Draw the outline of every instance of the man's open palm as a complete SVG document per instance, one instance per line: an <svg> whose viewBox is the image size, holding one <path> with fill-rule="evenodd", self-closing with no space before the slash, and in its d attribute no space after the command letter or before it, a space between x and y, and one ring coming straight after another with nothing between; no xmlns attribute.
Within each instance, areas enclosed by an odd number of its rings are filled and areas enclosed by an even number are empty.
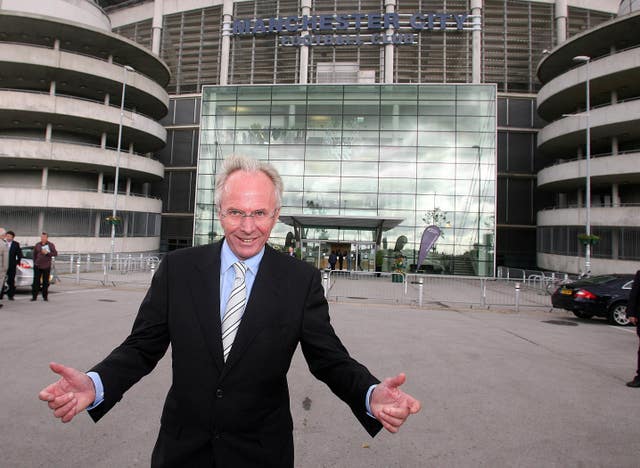
<svg viewBox="0 0 640 468"><path fill-rule="evenodd" d="M406 381L406 376L403 372L394 377L386 379L375 387L371 395L370 406L372 413L383 425L388 431L394 433L398 432L399 428L406 420L410 414L414 414L420 411L421 405L419 401L398 388Z"/></svg>
<svg viewBox="0 0 640 468"><path fill-rule="evenodd" d="M79 413L92 404L95 399L95 389L92 380L84 373L72 368L55 363L50 363L50 369L61 377L58 381L44 388L39 394L39 399L48 402L49 408L53 410L54 417L62 419L60 420L65 423L71 421L75 415Z"/></svg>

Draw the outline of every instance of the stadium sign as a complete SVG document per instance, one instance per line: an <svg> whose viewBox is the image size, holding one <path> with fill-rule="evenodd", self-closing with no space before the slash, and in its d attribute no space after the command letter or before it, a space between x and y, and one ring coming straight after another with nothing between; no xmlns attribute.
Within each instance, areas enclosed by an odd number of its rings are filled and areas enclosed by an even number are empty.
<svg viewBox="0 0 640 468"><path fill-rule="evenodd" d="M409 15L393 13L357 13L330 15L329 14L277 17L262 19L235 19L232 24L231 34L235 36L256 36L270 34L279 34L280 46L304 46L327 45L331 46L372 44L377 45L391 44L398 45L417 43L417 33L424 31L459 31L473 29L473 16L466 13L448 13L416 13Z"/></svg>

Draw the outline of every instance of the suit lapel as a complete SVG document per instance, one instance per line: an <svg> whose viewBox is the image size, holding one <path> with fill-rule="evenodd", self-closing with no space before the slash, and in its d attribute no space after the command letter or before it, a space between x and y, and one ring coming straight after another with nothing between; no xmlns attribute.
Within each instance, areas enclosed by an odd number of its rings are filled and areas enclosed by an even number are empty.
<svg viewBox="0 0 640 468"><path fill-rule="evenodd" d="M196 264L197 271L194 280L189 282L195 306L195 313L215 364L219 371L223 368L224 364L221 338L220 301L220 254L222 241L205 248L203 261Z"/></svg>
<svg viewBox="0 0 640 468"><path fill-rule="evenodd" d="M262 260L234 342L227 360L225 370L235 365L241 358L255 336L265 327L278 323L278 308L273 305L285 304L282 288L283 282L281 278L284 274L281 268L276 267L279 253L266 245L264 256Z"/></svg>

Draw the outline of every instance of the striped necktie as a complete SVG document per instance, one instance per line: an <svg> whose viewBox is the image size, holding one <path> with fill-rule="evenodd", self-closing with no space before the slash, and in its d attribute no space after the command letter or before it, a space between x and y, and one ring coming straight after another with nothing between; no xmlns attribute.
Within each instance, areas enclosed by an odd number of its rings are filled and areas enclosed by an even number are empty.
<svg viewBox="0 0 640 468"><path fill-rule="evenodd" d="M235 277L231 293L227 302L226 309L222 323L222 340L224 359L226 361L230 351L238 329L246 304L246 285L245 280L246 268L245 263L237 262L233 264L235 271Z"/></svg>

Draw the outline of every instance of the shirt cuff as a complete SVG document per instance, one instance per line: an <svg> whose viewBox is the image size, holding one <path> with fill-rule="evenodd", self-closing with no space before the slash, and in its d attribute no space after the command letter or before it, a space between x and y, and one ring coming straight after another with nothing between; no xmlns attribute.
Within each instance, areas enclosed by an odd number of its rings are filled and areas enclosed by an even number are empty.
<svg viewBox="0 0 640 468"><path fill-rule="evenodd" d="M365 403L367 415L375 419L376 419L374 415L372 414L370 406L370 401L371 395L373 391L377 385L375 384L370 386L367 392L366 397Z"/></svg>
<svg viewBox="0 0 640 468"><path fill-rule="evenodd" d="M104 401L104 389L102 381L98 373L94 372L88 372L87 375L93 382L96 396L94 401L88 408L87 406L87 411L93 409L99 405Z"/></svg>

